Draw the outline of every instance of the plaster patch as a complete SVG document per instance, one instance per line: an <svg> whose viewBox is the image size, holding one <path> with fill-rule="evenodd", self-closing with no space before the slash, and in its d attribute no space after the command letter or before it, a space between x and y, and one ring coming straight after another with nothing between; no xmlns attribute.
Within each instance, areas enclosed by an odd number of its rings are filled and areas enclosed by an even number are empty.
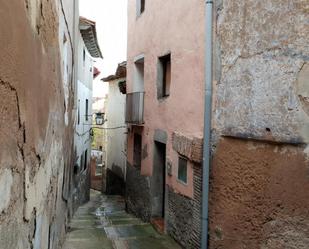
<svg viewBox="0 0 309 249"><path fill-rule="evenodd" d="M305 156L307 161L309 161L309 146L308 144L304 151Z"/></svg>
<svg viewBox="0 0 309 249"><path fill-rule="evenodd" d="M3 173L1 174L0 179L0 191L1 195L0 196L0 213L8 207L10 202L11 193L11 189L13 181L13 178L11 170L5 169Z"/></svg>
<svg viewBox="0 0 309 249"><path fill-rule="evenodd" d="M304 112L308 115L309 115L309 64L307 63L303 65L300 70L297 79L297 92L298 96L303 108Z"/></svg>

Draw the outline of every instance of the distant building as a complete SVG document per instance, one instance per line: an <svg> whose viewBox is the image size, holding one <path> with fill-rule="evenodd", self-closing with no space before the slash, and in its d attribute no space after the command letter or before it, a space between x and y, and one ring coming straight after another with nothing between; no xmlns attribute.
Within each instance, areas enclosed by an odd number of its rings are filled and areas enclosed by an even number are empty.
<svg viewBox="0 0 309 249"><path fill-rule="evenodd" d="M126 62L124 62L119 64L115 74L103 79L104 82L108 82L109 93L105 105L105 116L107 120L105 123L105 131L106 169L106 180L105 184L106 188L105 190L107 194L124 194L124 187L126 168L126 141L127 137L126 133L127 131L125 123L126 87Z"/></svg>

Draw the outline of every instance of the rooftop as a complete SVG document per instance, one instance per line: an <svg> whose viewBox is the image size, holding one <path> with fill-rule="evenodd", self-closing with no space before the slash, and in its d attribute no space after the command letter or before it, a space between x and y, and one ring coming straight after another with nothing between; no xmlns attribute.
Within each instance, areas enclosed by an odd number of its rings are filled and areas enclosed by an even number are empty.
<svg viewBox="0 0 309 249"><path fill-rule="evenodd" d="M98 44L96 29L96 24L95 22L90 20L83 17L80 17L79 28L86 47L91 56L95 58L103 58L100 48Z"/></svg>
<svg viewBox="0 0 309 249"><path fill-rule="evenodd" d="M127 62L125 61L120 63L119 63L116 71L114 75L111 75L107 77L102 79L102 81L107 82L108 82L118 79L127 77L126 76L126 66Z"/></svg>

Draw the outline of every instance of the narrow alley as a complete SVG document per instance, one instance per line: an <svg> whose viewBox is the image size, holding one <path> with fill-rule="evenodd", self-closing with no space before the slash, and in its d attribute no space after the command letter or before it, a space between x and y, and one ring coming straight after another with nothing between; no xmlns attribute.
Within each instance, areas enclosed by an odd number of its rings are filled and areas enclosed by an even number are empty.
<svg viewBox="0 0 309 249"><path fill-rule="evenodd" d="M0 0L0 249L309 249L309 0Z"/></svg>
<svg viewBox="0 0 309 249"><path fill-rule="evenodd" d="M149 223L145 223L136 217L125 212L125 207L124 198L120 196L109 196L103 195L99 192L95 191L91 191L90 196L90 201L82 206L79 207L69 225L66 239L64 244L63 249L181 249L172 239L165 235L162 235L155 231L153 227Z"/></svg>

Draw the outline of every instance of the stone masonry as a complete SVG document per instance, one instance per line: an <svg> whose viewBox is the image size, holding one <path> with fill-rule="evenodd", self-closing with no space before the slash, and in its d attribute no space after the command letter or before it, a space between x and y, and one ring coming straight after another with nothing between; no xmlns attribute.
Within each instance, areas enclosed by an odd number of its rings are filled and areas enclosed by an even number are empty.
<svg viewBox="0 0 309 249"><path fill-rule="evenodd" d="M194 162L193 167L193 199L189 198L178 193L170 187L168 189L168 198L167 232L185 248L199 248L201 236L201 216L202 184L202 166L200 162L202 162L202 139L192 136L187 136L174 131L172 138L173 149L181 155Z"/></svg>
<svg viewBox="0 0 309 249"><path fill-rule="evenodd" d="M140 170L132 166L127 161L126 182L126 192L125 196L126 200L126 208L129 212L134 214L138 217L142 218L145 221L150 221L151 215L151 207L150 186L150 182L149 177L143 176L140 175Z"/></svg>

